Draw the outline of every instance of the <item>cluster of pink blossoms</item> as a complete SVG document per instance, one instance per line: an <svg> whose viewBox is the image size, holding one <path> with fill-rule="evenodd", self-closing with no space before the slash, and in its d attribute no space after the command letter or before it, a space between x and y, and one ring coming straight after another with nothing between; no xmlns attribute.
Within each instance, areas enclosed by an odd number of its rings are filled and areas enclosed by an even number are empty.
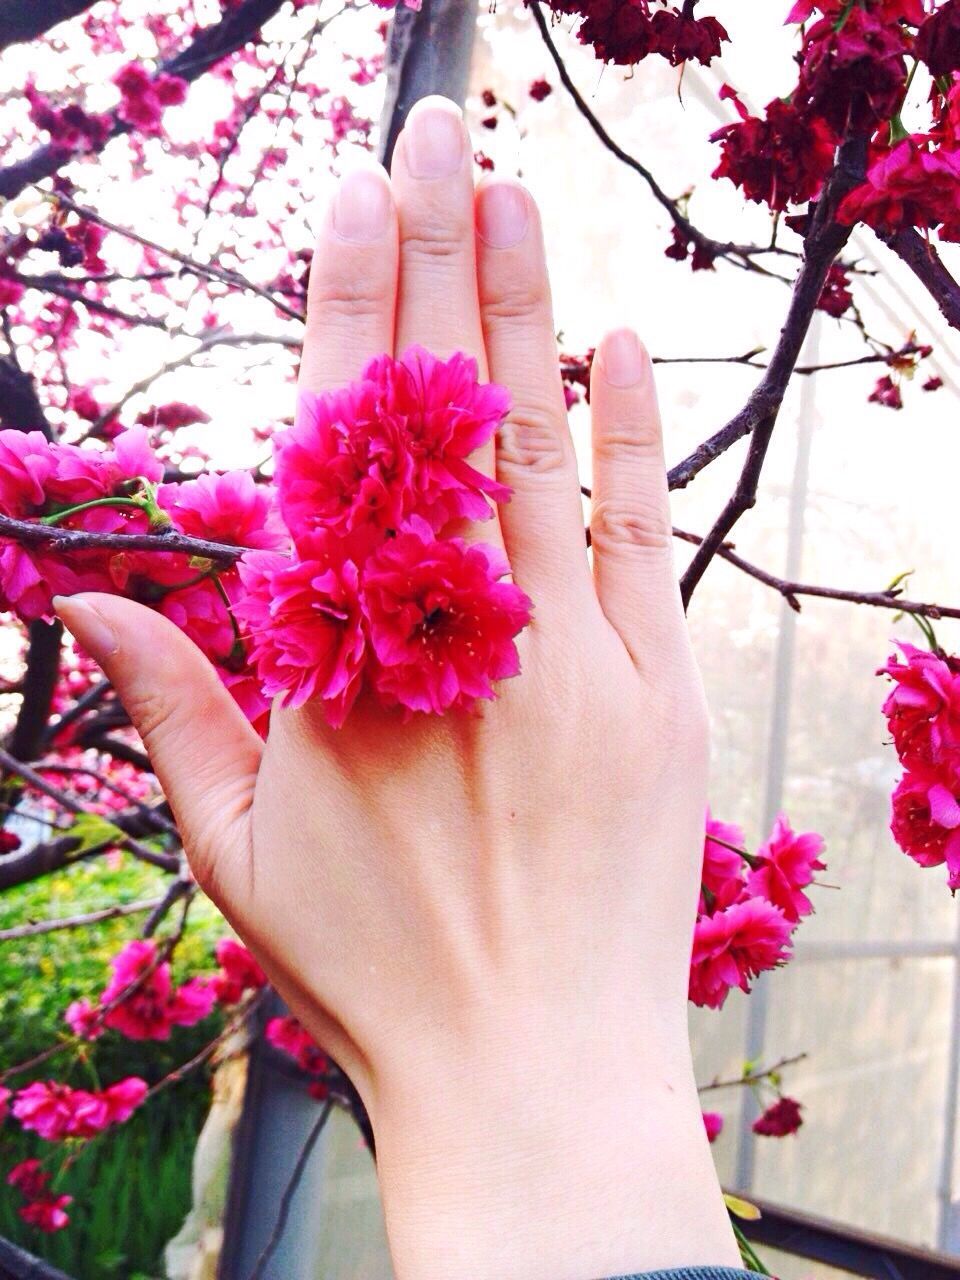
<svg viewBox="0 0 960 1280"><path fill-rule="evenodd" d="M801 1103L791 1097L780 1095L754 1121L751 1127L753 1132L759 1136L782 1137L796 1133L803 1124ZM711 1144L717 1140L724 1128L724 1116L716 1112L702 1112L703 1120L708 1139Z"/></svg>
<svg viewBox="0 0 960 1280"><path fill-rule="evenodd" d="M707 814L700 902L694 933L688 996L694 1004L720 1009L734 986L748 993L752 978L789 960L791 933L813 907L805 892L824 863L819 859L824 843L820 834L793 832L784 814L778 817L769 839L752 855L744 847L744 834L739 827L717 821Z"/></svg>
<svg viewBox="0 0 960 1280"><path fill-rule="evenodd" d="M23 1202L18 1208L18 1215L27 1223L46 1233L51 1233L61 1230L70 1223L66 1209L74 1198L68 1194L56 1195L49 1188L50 1174L42 1168L40 1159L32 1158L20 1162L11 1169L6 1178L7 1183L20 1192Z"/></svg>
<svg viewBox="0 0 960 1280"><path fill-rule="evenodd" d="M950 889L960 889L960 658L903 643L898 646L902 656L894 654L879 672L895 682L882 707L904 772L893 794L891 829L898 846L922 867L946 865Z"/></svg>
<svg viewBox="0 0 960 1280"><path fill-rule="evenodd" d="M94 590L123 594L162 611L203 650L252 722L263 731L272 698L294 707L318 698L332 724L342 724L364 683L383 704L436 714L494 696L493 683L520 671L514 638L530 619L531 601L505 577L510 569L500 549L466 542L454 533L457 521L485 519L509 491L468 463L469 455L492 437L510 404L504 388L478 384L476 362L458 354L443 362L415 347L400 360L378 356L354 384L324 395L301 394L294 427L276 436L276 483L258 485L248 472L231 472L168 485L143 426L118 433L107 449L51 443L39 432L0 431L0 513L96 534L176 532L246 550L236 565L225 569L184 553L3 543L0 547L0 602L27 620L50 614L52 595Z"/></svg>
<svg viewBox="0 0 960 1280"><path fill-rule="evenodd" d="M490 439L505 416L510 402L503 387L478 384L476 362L458 353L444 363L418 347L396 360L383 355L370 362L357 383L322 396L301 393L294 428L275 437L277 496L293 552L246 552L238 567L244 594L233 609L249 637L250 657L264 694L294 708L319 698L331 724L342 725L364 682L383 704L436 714L494 696L493 682L519 673L515 636L530 621L530 601L516 585L501 580L509 572L505 556L491 545L469 544L448 532L459 519L485 519L509 491L471 466L466 458Z"/></svg>
<svg viewBox="0 0 960 1280"><path fill-rule="evenodd" d="M266 984L266 976L245 947L230 937L218 942L215 955L220 968L212 978L197 976L177 986L172 981L170 961L162 959L155 941L137 939L128 942L111 962L113 976L95 1006L86 1000L75 1001L66 1011L65 1018L73 1033L86 1040L97 1039L107 1028L133 1040L167 1040L175 1026L192 1026L207 1017L217 1003L228 1005L237 1004L248 991L258 990Z"/></svg>
<svg viewBox="0 0 960 1280"><path fill-rule="evenodd" d="M312 1097L322 1101L328 1096L329 1088L324 1078L329 1072L332 1064L328 1056L310 1035L294 1015L271 1018L265 1028L265 1038L276 1049L294 1060L301 1071L312 1077L308 1090Z"/></svg>
<svg viewBox="0 0 960 1280"><path fill-rule="evenodd" d="M56 1081L35 1081L21 1089L14 1095L10 1104L10 1111L24 1129L35 1132L44 1140L53 1142L71 1138L88 1139L115 1125L124 1123L143 1102L149 1088L143 1079L132 1076L102 1090L94 1091L78 1089Z"/></svg>

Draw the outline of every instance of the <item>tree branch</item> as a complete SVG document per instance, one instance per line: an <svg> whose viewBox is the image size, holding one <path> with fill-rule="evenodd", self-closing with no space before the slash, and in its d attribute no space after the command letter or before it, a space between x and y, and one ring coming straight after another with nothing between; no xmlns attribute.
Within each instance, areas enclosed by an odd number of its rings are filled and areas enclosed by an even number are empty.
<svg viewBox="0 0 960 1280"><path fill-rule="evenodd" d="M24 545L55 547L65 552L85 550L97 548L123 551L128 550L141 550L163 552L177 552L231 566L244 554L244 548L191 537L172 531L154 534L101 533L69 529L56 525L47 525L0 515L0 538L8 538Z"/></svg>
<svg viewBox="0 0 960 1280"><path fill-rule="evenodd" d="M575 85L550 33L549 25L538 0L527 0L540 34L562 82L582 116L603 145L618 159L634 171L644 180L653 196L669 215L675 227L691 242L711 257L722 258L746 270L783 279L754 262L752 257L766 253L786 253L773 245L767 246L744 245L716 240L702 232L681 212L678 201L670 198L660 186L651 171L613 139Z"/></svg>
<svg viewBox="0 0 960 1280"><path fill-rule="evenodd" d="M124 904L116 904L99 910L57 919L34 921L0 931L0 942L12 941L59 931L85 927L118 918L153 911L164 899L156 898Z"/></svg>
<svg viewBox="0 0 960 1280"><path fill-rule="evenodd" d="M828 599L891 610L933 619L948 618L960 619L960 608L902 598L897 587L880 591L864 592L805 583L783 579L746 560L735 552L731 544L724 542L717 548L716 555L730 563L751 577L777 591L795 611L801 612L800 596ZM673 535L680 540L699 546L704 540L702 536L674 528Z"/></svg>
<svg viewBox="0 0 960 1280"><path fill-rule="evenodd" d="M887 235L878 232L878 237L901 258L923 284L952 328L960 330L960 285L947 269L932 242L923 238L913 227L906 227L893 234Z"/></svg>
<svg viewBox="0 0 960 1280"><path fill-rule="evenodd" d="M31 41L60 23L83 13L92 6L95 0L28 0L0 0L0 51L15 43Z"/></svg>
<svg viewBox="0 0 960 1280"><path fill-rule="evenodd" d="M281 8L287 0L246 0L240 6L226 12L218 22L201 30L187 46L177 54L160 62L157 70L191 81L195 80L224 57L241 48L258 34L263 24ZM79 153L61 146L45 144L23 159L0 170L0 197L7 199L15 197L29 185L50 177ZM114 113L112 129L106 140L129 131L129 126ZM15 8L19 0L13 0Z"/></svg>
<svg viewBox="0 0 960 1280"><path fill-rule="evenodd" d="M829 268L848 240L852 229L835 221L835 211L844 194L860 181L865 168L865 140L857 136L844 142L822 196L814 210L805 244L803 262L795 283L788 312L766 373L737 416L670 473L671 488L678 487L742 435L751 434L750 446L736 488L691 561L681 581L681 592L685 607L710 562L742 514L755 504L759 479L782 402L822 291Z"/></svg>

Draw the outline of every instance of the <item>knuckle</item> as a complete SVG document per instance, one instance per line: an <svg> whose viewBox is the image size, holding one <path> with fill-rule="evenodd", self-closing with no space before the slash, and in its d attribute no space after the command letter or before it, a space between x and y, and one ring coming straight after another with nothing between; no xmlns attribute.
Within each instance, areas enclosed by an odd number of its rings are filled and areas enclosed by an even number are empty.
<svg viewBox="0 0 960 1280"><path fill-rule="evenodd" d="M547 301L544 289L535 282L518 280L501 288L497 293L484 299L483 308L485 319L493 325L509 328L539 320L545 315Z"/></svg>
<svg viewBox="0 0 960 1280"><path fill-rule="evenodd" d="M635 462L647 463L655 459L659 461L661 445L661 435L658 423L652 416L645 415L631 421L617 421L597 432L594 441L594 452L601 459L616 462Z"/></svg>
<svg viewBox="0 0 960 1280"><path fill-rule="evenodd" d="M433 223L423 221L418 226L416 231L404 234L402 242L402 253L407 260L442 261L463 256L466 249L466 239L465 228L451 222Z"/></svg>
<svg viewBox="0 0 960 1280"><path fill-rule="evenodd" d="M152 689L145 689L133 695L128 694L124 701L126 710L144 743L149 753L155 745L158 739L164 736L175 715L175 705L164 690Z"/></svg>
<svg viewBox="0 0 960 1280"><path fill-rule="evenodd" d="M340 321L372 318L379 315L383 310L387 300L386 290L377 282L361 273L341 278L329 278L317 281L311 289L308 310L308 330L319 324Z"/></svg>
<svg viewBox="0 0 960 1280"><path fill-rule="evenodd" d="M499 466L520 471L534 471L540 473L554 473L566 470L571 464L571 453L554 415L537 407L523 408L517 405L499 429L497 436L497 460Z"/></svg>
<svg viewBox="0 0 960 1280"><path fill-rule="evenodd" d="M590 521L591 539L593 546L601 551L631 550L663 552L672 550L672 529L666 513L654 506L644 506L639 504L633 509L615 501L603 500L594 505Z"/></svg>

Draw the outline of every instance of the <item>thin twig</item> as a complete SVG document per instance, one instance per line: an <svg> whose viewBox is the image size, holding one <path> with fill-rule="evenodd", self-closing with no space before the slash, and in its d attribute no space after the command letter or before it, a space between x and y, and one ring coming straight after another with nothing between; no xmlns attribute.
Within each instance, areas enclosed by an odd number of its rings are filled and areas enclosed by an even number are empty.
<svg viewBox="0 0 960 1280"><path fill-rule="evenodd" d="M760 1083L788 1067L796 1064L806 1059L808 1055L803 1052L792 1056L782 1058L770 1067L752 1072L739 1077L724 1080L716 1079L710 1083L699 1087L698 1092L702 1094L711 1091L740 1086L749 1086Z"/></svg>
<svg viewBox="0 0 960 1280"><path fill-rule="evenodd" d="M271 1234L258 1258L248 1280L262 1280L266 1267L279 1244L287 1224L293 1200L311 1154L326 1124L333 1107L332 1101L325 1102L302 1148L281 1199L277 1218Z"/></svg>
<svg viewBox="0 0 960 1280"><path fill-rule="evenodd" d="M37 921L0 930L0 942L10 941L37 936L57 931L84 927L117 918L154 910L163 901L162 897L125 904L118 904L95 911L57 919Z"/></svg>

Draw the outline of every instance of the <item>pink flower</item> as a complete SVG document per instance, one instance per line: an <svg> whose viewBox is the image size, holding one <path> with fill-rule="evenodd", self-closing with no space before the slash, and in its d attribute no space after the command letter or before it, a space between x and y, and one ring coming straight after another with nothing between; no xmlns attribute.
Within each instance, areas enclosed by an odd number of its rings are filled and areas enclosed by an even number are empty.
<svg viewBox="0 0 960 1280"><path fill-rule="evenodd" d="M948 884L951 889L960 888L960 805L955 794L945 785L936 771L918 764L905 772L892 797L891 831L898 846L920 866L929 867L947 864Z"/></svg>
<svg viewBox="0 0 960 1280"><path fill-rule="evenodd" d="M0 1124L5 1120L9 1112L9 1103L12 1096L12 1090L4 1086L0 1086Z"/></svg>
<svg viewBox="0 0 960 1280"><path fill-rule="evenodd" d="M186 483L161 485L158 491L158 504L170 514L175 527L189 536L250 548L271 549L285 545L287 538L275 506L272 486L256 484L251 473L244 471L234 471L221 474L206 474Z"/></svg>
<svg viewBox="0 0 960 1280"><path fill-rule="evenodd" d="M216 668L218 676L250 723L262 738L266 738L269 726L271 702L263 693L256 673L248 669L237 672L219 666Z"/></svg>
<svg viewBox="0 0 960 1280"><path fill-rule="evenodd" d="M25 1199L36 1199L44 1193L49 1182L50 1176L48 1172L43 1169L41 1162L38 1158L32 1158L21 1161L11 1168L6 1177L7 1184L19 1190Z"/></svg>
<svg viewBox="0 0 960 1280"><path fill-rule="evenodd" d="M294 428L275 437L277 485L283 517L296 540L317 527L351 539L351 553L360 558L412 513L425 518L437 531L454 517L484 518L492 513L487 499L505 500L509 490L470 466L466 456L490 439L508 411L507 391L493 384L478 385L476 362L459 353L442 362L421 348L413 347L399 361L384 355L369 362L360 380L347 388L319 396L301 392Z"/></svg>
<svg viewBox="0 0 960 1280"><path fill-rule="evenodd" d="M321 528L343 538L350 537L360 555L381 539L383 531L396 528L412 504L411 485L413 466L401 423L393 415L382 413L375 386L366 380L337 391L318 396L304 392L299 395L294 428L274 435L276 485L283 518L295 541Z"/></svg>
<svg viewBox="0 0 960 1280"><path fill-rule="evenodd" d="M228 608L212 581L206 580L185 588L170 591L163 596L157 610L171 620L214 662L225 662L231 657L236 639Z"/></svg>
<svg viewBox="0 0 960 1280"><path fill-rule="evenodd" d="M779 909L761 898L748 898L707 916L701 916L695 925L688 996L695 1005L721 1008L730 990L735 986L749 993L749 981L762 971L774 968L789 958L790 924Z"/></svg>
<svg viewBox="0 0 960 1280"><path fill-rule="evenodd" d="M920 649L907 643L899 643L898 647L906 661L893 654L877 673L889 676L895 682L882 707L899 756L904 763L921 762L926 764L947 763L960 773L960 659Z"/></svg>
<svg viewBox="0 0 960 1280"><path fill-rule="evenodd" d="M103 1090L100 1096L106 1107L106 1125L125 1123L144 1101L148 1092L147 1082L140 1077L130 1076Z"/></svg>
<svg viewBox="0 0 960 1280"><path fill-rule="evenodd" d="M194 978L178 988L173 988L169 962L157 963L157 947L152 941L132 940L112 959L113 977L100 998L101 1006L117 1005L103 1017L103 1025L135 1040L163 1040L169 1038L173 1027L193 1025L211 1012L216 997L212 985L203 978Z"/></svg>
<svg viewBox="0 0 960 1280"><path fill-rule="evenodd" d="M46 499L46 486L54 470L55 458L52 446L40 431L23 432L13 429L0 430L0 511L7 516L19 518L32 515L41 509Z"/></svg>
<svg viewBox="0 0 960 1280"><path fill-rule="evenodd" d="M703 888L720 901L721 906L728 905L739 897L744 887L744 858L728 845L732 845L739 849L744 849L745 840L742 828L714 820L708 809L706 819L703 864L701 883Z"/></svg>
<svg viewBox="0 0 960 1280"><path fill-rule="evenodd" d="M752 1129L757 1135L781 1137L796 1133L803 1123L801 1113L802 1105L792 1098L783 1095L753 1122Z"/></svg>
<svg viewBox="0 0 960 1280"><path fill-rule="evenodd" d="M247 948L230 937L219 940L215 952L220 971L213 980L214 989L218 1000L225 1004L236 1004L247 991L261 989L267 982L266 976Z"/></svg>
<svg viewBox="0 0 960 1280"><path fill-rule="evenodd" d="M787 920L794 924L813 911L812 904L802 890L812 882L814 871L825 869L825 864L817 857L824 849L823 837L813 832L799 834L793 832L785 815L779 814L769 840L756 852L757 865L752 868L747 877L747 891L779 907Z"/></svg>
<svg viewBox="0 0 960 1280"><path fill-rule="evenodd" d="M75 1126L76 1092L68 1086L52 1081L35 1081L18 1091L14 1098L11 1108L12 1113L24 1129L36 1132L42 1138L48 1141L57 1141L69 1135Z"/></svg>
<svg viewBox="0 0 960 1280"><path fill-rule="evenodd" d="M296 1060L301 1069L312 1074L320 1074L328 1070L330 1065L328 1057L293 1015L269 1019L265 1029L265 1037L271 1045Z"/></svg>
<svg viewBox="0 0 960 1280"><path fill-rule="evenodd" d="M712 176L716 178L725 177L742 189L747 199L780 211L791 205L804 204L818 194L833 162L836 140L832 131L822 120L802 115L792 103L776 99L769 103L763 119L748 115L733 92L728 90L720 95L732 98L741 114L741 121L723 126L711 135L711 140L721 142L721 159Z"/></svg>
<svg viewBox="0 0 960 1280"><path fill-rule="evenodd" d="M459 539L437 540L427 522L415 516L396 537L386 542L366 563L363 579L363 606L371 644L377 660L372 682L385 704L399 704L411 710L440 713L454 706L469 707L479 698L494 698L493 682L519 674L520 664L514 638L530 620L531 601L517 585L498 581L510 570L505 558L497 549L479 544L470 546Z"/></svg>
<svg viewBox="0 0 960 1280"><path fill-rule="evenodd" d="M72 1203L73 1197L67 1194L45 1197L19 1207L18 1212L23 1221L45 1233L53 1233L62 1229L69 1225L69 1217L65 1210L68 1205Z"/></svg>
<svg viewBox="0 0 960 1280"><path fill-rule="evenodd" d="M878 379L868 399L869 402L873 402L889 408L897 410L902 409L903 405L902 396L899 385L887 374Z"/></svg>
<svg viewBox="0 0 960 1280"><path fill-rule="evenodd" d="M85 1040L91 1041L102 1035L104 1029L100 1022L98 1009L91 1005L86 998L70 1003L65 1014L65 1021L76 1036Z"/></svg>
<svg viewBox="0 0 960 1280"><path fill-rule="evenodd" d="M428 521L437 531L454 518L484 519L492 514L487 497L501 503L509 497L509 489L470 466L465 459L492 438L509 411L510 397L506 389L496 384L479 385L477 361L458 352L443 362L421 347L411 347L398 362L384 355L370 362L363 375L377 386L379 404L400 423L415 463L413 477L414 505L410 510Z"/></svg>
<svg viewBox="0 0 960 1280"><path fill-rule="evenodd" d="M239 563L240 578L247 593L235 606L235 615L246 627L251 657L266 697L280 696L283 706L300 707L310 699L321 699L330 724L341 726L359 692L365 652L360 612L358 570L351 560L339 560L333 540L316 535L301 540L302 559L292 560L275 552L248 552Z"/></svg>
<svg viewBox="0 0 960 1280"><path fill-rule="evenodd" d="M54 453L54 469L46 488L46 497L61 505L73 505L116 494L124 484L142 478L154 483L162 479L163 466L151 448L147 431L142 427L135 427L118 434L109 449L101 450L66 444L51 446Z"/></svg>
<svg viewBox="0 0 960 1280"><path fill-rule="evenodd" d="M708 1112L703 1112L702 1117L708 1140L711 1144L714 1143L722 1131L724 1126L724 1121L723 1116L718 1113Z"/></svg>

